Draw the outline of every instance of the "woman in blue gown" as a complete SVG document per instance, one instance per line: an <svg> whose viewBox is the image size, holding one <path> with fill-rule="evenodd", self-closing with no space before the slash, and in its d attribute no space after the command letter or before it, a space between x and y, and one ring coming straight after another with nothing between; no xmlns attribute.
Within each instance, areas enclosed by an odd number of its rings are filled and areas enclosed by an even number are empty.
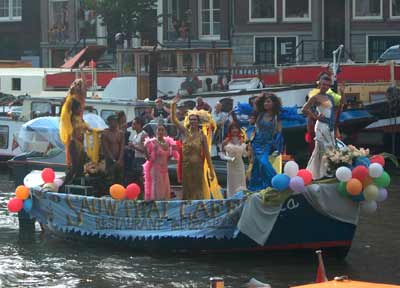
<svg viewBox="0 0 400 288"><path fill-rule="evenodd" d="M282 132L282 127L280 119L281 106L281 100L276 95L263 93L256 101L256 105L258 114L256 122L256 127L251 139L251 145L253 157L253 166L251 171L248 188L253 191L259 190L271 186L271 178L276 175L276 172L269 161L269 157L271 154L276 157L281 153L283 144Z"/></svg>

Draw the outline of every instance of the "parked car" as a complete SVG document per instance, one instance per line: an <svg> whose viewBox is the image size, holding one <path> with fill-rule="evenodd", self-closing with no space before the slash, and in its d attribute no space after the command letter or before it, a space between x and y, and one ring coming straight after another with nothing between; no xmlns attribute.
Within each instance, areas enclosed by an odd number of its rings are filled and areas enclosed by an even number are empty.
<svg viewBox="0 0 400 288"><path fill-rule="evenodd" d="M382 63L388 61L394 60L396 64L400 64L400 45L395 45L390 47L386 50L386 51L382 53L380 57L378 58L377 63Z"/></svg>

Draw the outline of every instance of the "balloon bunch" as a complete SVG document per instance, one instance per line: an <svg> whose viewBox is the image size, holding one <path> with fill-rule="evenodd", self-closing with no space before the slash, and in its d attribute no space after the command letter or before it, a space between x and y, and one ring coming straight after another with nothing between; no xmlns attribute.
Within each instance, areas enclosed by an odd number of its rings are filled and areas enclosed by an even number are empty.
<svg viewBox="0 0 400 288"><path fill-rule="evenodd" d="M113 184L109 189L110 194L113 199L118 200L128 199L131 200L136 200L140 194L141 190L139 185L135 183L130 183L126 188L123 186L119 184Z"/></svg>
<svg viewBox="0 0 400 288"><path fill-rule="evenodd" d="M32 199L28 197L30 197L30 192L29 188L23 185L21 185L16 188L15 193L15 197L9 200L7 206L9 211L15 213L20 212L23 208L26 212L30 212L32 208Z"/></svg>
<svg viewBox="0 0 400 288"><path fill-rule="evenodd" d="M39 178L37 173L31 173L26 176L25 177L23 181L25 186L29 188L38 187L38 186L42 186L42 188L48 190L48 191L57 192L59 188L63 184L63 180L54 177L56 176L54 170L51 168L46 168L41 171L40 172L40 176Z"/></svg>
<svg viewBox="0 0 400 288"><path fill-rule="evenodd" d="M289 188L296 193L301 193L305 191L305 186L309 185L312 181L312 174L309 170L303 169L299 169L298 164L294 161L288 161L284 167L284 173L275 175L272 179L271 183L273 188L279 191L285 190Z"/></svg>
<svg viewBox="0 0 400 288"><path fill-rule="evenodd" d="M377 202L381 202L386 199L388 193L386 189L390 183L390 176L384 169L385 161L383 156L379 155L375 155L370 158L364 156L356 159L355 164L356 166L351 170L350 168L343 166L339 167L336 171L336 178L340 181L337 188L338 193L344 197L348 197L354 201L361 202L361 207L365 212L372 213L376 211L377 207Z"/></svg>

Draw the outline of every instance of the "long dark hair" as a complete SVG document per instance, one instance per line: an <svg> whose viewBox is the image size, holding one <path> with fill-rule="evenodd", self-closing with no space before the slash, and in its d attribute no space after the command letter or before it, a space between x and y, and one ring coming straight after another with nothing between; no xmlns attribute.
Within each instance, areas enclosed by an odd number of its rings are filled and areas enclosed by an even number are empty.
<svg viewBox="0 0 400 288"><path fill-rule="evenodd" d="M264 93L258 97L256 101L256 106L258 113L260 113L264 112L264 104L265 102L268 98L271 99L271 100L273 104L272 111L274 115L275 116L279 116L281 111L282 105L281 100L279 97L272 93Z"/></svg>

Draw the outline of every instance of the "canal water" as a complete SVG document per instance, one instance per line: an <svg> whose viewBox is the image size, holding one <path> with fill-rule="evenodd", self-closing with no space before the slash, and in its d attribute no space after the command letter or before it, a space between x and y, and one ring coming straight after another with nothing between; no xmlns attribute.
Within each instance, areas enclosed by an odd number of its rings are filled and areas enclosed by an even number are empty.
<svg viewBox="0 0 400 288"><path fill-rule="evenodd" d="M70 242L49 237L38 232L29 239L19 237L17 216L7 212L7 201L14 194L11 192L1 192L0 197L0 287L165 287L209 287L209 276L217 276L225 278L225 287L242 287L252 277L268 283L275 288L312 283L316 277L317 258L313 253L301 254L286 253L282 254L267 254L255 256L241 255L197 256L171 255L151 255L86 243ZM342 261L329 257L324 258L328 278L341 275L348 275L351 279L396 284L400 284L400 171L392 171L393 183L387 200L379 205L377 212L371 215L362 214L353 245L346 259ZM0 191L14 191L12 185L3 174L0 178Z"/></svg>

